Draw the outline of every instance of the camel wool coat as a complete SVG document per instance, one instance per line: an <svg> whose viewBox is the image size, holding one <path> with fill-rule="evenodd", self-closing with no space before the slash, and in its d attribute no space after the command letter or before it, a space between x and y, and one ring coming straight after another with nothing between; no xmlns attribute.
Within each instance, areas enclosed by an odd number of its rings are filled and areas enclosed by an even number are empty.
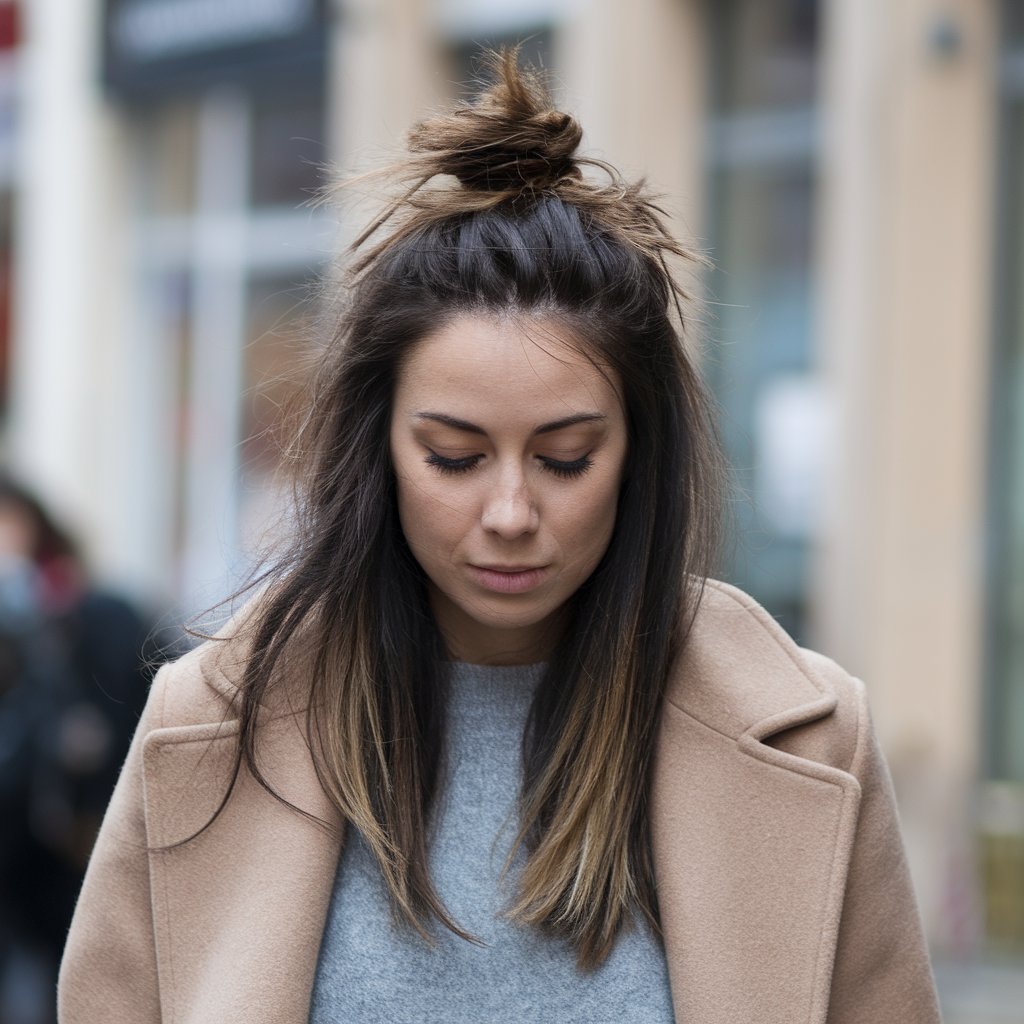
<svg viewBox="0 0 1024 1024"><path fill-rule="evenodd" d="M871 725L862 683L824 656L799 647L751 597L731 586L710 580L690 638L671 675L655 754L651 799L653 857L675 1015L680 1024L929 1024L940 1021L932 975L904 854L890 778ZM59 981L59 1019L64 1024L303 1024L307 1021L316 963L342 840L273 799L244 773L220 817L196 839L175 849L156 850L196 832L220 802L237 726L230 713L242 662L228 642L208 642L159 672L96 843L68 938ZM274 788L311 813L340 825L318 783L304 732L304 703L268 699L261 766Z"/></svg>

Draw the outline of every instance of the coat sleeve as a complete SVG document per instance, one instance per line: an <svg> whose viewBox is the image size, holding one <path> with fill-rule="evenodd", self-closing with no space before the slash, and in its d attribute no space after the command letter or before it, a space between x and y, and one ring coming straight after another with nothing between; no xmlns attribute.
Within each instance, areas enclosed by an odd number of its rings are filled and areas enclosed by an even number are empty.
<svg viewBox="0 0 1024 1024"><path fill-rule="evenodd" d="M828 1024L861 1024L866 1021L898 1021L902 1024L940 1024L941 1020L932 971L902 841L892 781L873 728L862 681L847 677L854 684L858 705L857 744L850 770L859 779L862 796L840 923L829 1003Z"/></svg>
<svg viewBox="0 0 1024 1024"><path fill-rule="evenodd" d="M93 849L69 931L58 979L58 1020L63 1024L159 1024L161 1017L153 926L143 787L143 745L149 733L160 727L169 664L157 673Z"/></svg>

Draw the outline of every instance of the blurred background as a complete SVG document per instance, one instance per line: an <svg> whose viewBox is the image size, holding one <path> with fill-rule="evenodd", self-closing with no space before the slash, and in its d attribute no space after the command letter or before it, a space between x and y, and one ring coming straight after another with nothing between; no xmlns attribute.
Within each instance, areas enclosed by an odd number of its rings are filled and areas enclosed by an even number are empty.
<svg viewBox="0 0 1024 1024"><path fill-rule="evenodd" d="M47 1021L60 908L48 939L23 930L15 900L40 849L59 862L71 893L148 680L139 639L220 599L242 575L276 508L274 426L298 365L315 339L309 284L327 269L353 227L341 212L309 203L328 166L353 172L394 155L408 126L433 105L468 93L479 46L525 40L522 56L550 70L556 98L583 121L585 150L662 191L677 230L716 264L691 285L702 300L689 336L717 396L736 481L736 533L720 575L753 593L796 636L865 680L897 790L912 867L949 1024L1024 1023L1024 64L1024 0L481 0L0 0L0 453L15 495L0 552L11 597L1 617L13 655L0 654L0 793L14 814L20 721L58 719L53 792L33 779L22 848L0 852L0 1024ZM64 635L98 601L126 648L83 673L87 656ZM56 549L39 546L45 530L35 508L63 540ZM46 691L48 703L27 713L25 694Z"/></svg>

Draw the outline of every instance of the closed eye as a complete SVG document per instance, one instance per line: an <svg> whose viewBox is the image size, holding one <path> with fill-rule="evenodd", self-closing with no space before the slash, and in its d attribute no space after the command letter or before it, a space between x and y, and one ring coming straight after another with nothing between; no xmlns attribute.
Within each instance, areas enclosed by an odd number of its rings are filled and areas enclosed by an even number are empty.
<svg viewBox="0 0 1024 1024"><path fill-rule="evenodd" d="M478 454L457 458L446 457L430 450L424 461L433 467L440 473L454 475L468 472L474 468L484 456ZM537 456L538 460L545 470L563 478L577 478L590 469L593 463L589 453L577 459L568 461L557 460L543 456Z"/></svg>
<svg viewBox="0 0 1024 1024"><path fill-rule="evenodd" d="M560 461L541 456L539 458L545 468L559 476L566 478L572 478L580 476L592 467L592 463L589 453L579 458L571 461Z"/></svg>
<svg viewBox="0 0 1024 1024"><path fill-rule="evenodd" d="M425 461L443 474L457 474L469 471L478 463L482 456L478 454L459 458L447 458L432 451L426 456Z"/></svg>

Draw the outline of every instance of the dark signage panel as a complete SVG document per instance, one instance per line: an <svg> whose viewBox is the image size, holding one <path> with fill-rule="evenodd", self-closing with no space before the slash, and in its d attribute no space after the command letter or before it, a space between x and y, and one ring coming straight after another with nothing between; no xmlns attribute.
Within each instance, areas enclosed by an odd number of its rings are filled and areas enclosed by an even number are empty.
<svg viewBox="0 0 1024 1024"><path fill-rule="evenodd" d="M317 79L323 74L326 44L326 0L104 0L104 81L113 92L129 97L195 90L222 82L237 82L274 88L280 82Z"/></svg>

